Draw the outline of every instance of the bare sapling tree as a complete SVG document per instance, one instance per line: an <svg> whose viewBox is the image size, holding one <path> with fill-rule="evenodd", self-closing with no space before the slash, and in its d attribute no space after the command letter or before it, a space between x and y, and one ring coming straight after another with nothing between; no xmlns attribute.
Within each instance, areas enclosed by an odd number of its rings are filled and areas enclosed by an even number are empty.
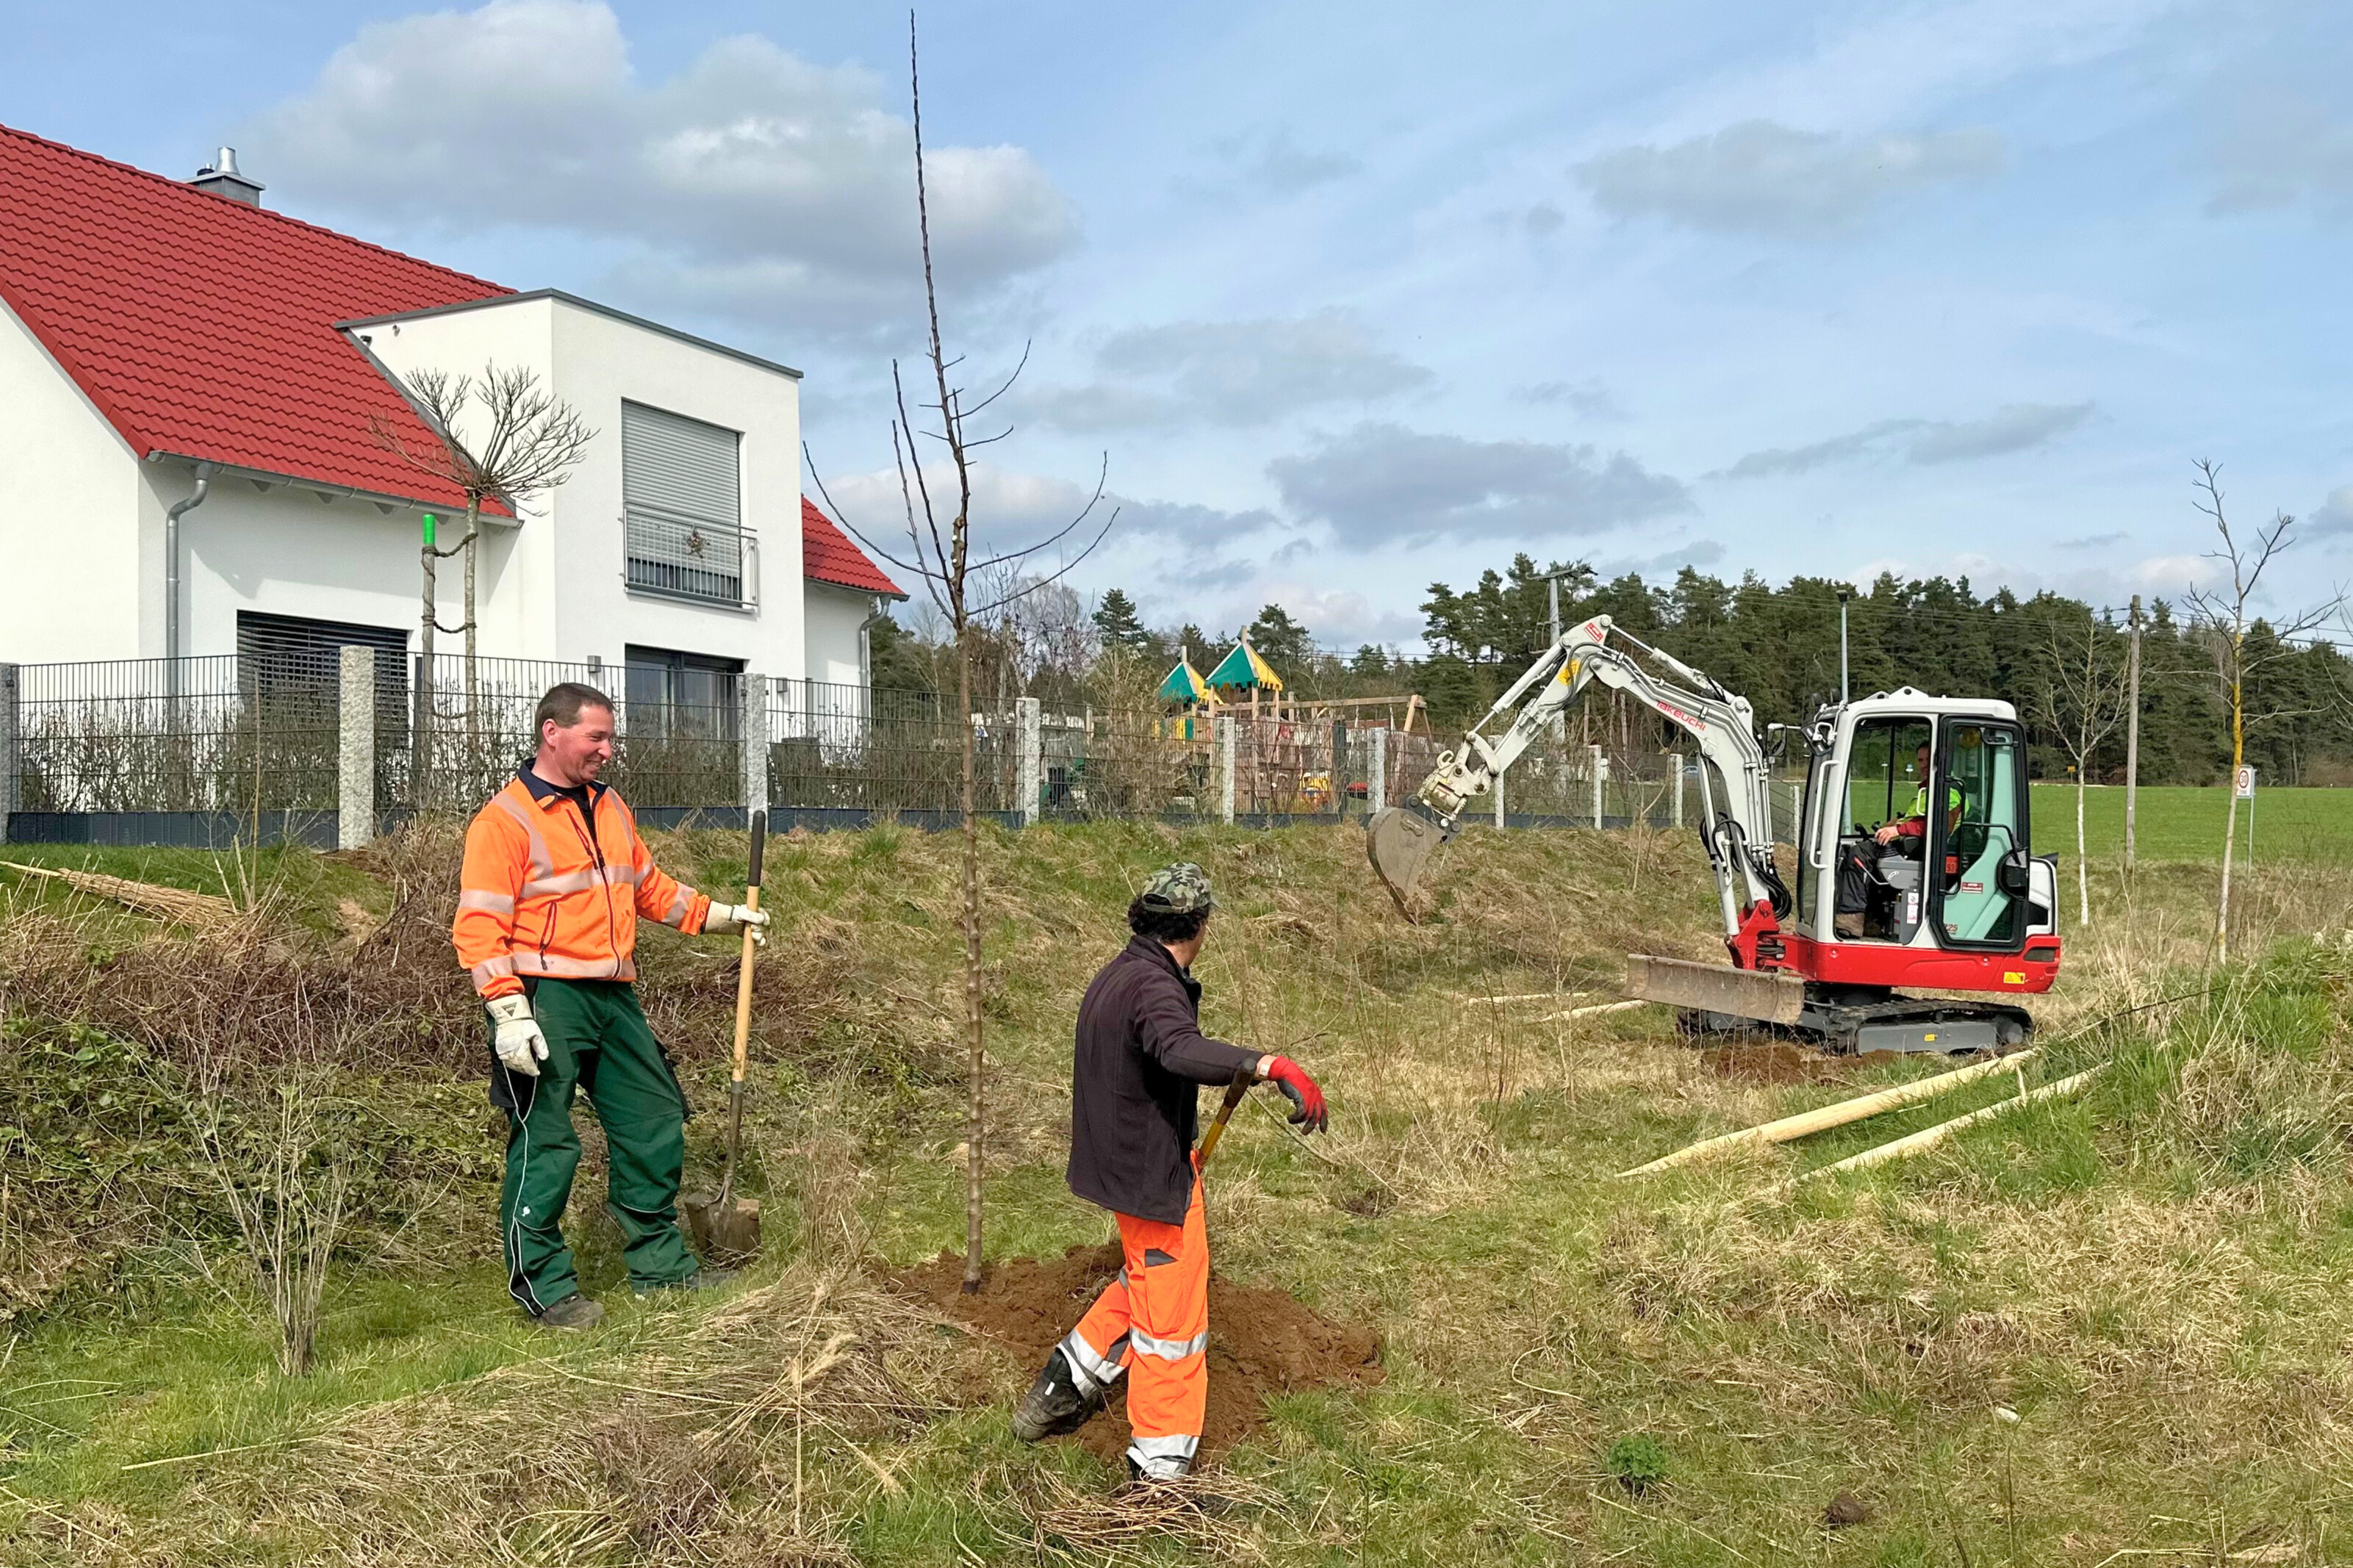
<svg viewBox="0 0 2353 1568"><path fill-rule="evenodd" d="M2052 680L2038 695L2039 716L2069 756L2075 786L2075 858L2078 885L2079 923L2088 925L2092 919L2086 846L2085 796L2094 753L2126 718L2128 670L2115 630L2086 613L2080 619L2065 614L2052 618L2047 649Z"/></svg>
<svg viewBox="0 0 2353 1568"><path fill-rule="evenodd" d="M933 251L922 123L915 15L910 12L910 88L917 223L927 327L927 369L933 400L910 402L898 359L892 365L896 416L891 428L907 542L904 555L883 548L839 505L818 476L818 491L836 516L867 549L920 580L954 643L957 677L962 848L963 1023L967 1058L965 1292L977 1291L981 1281L986 1073L981 886L973 704L977 644L1014 603L1054 585L1099 545L1119 516L1112 507L1090 536L1082 533L1103 506L1107 454L1091 496L1060 528L1025 546L975 542L973 453L1012 434L1010 426L976 436L969 423L1007 394L1026 365L1027 352L993 392L974 399L956 378L965 360L944 349ZM1033 571L1029 563L1076 536L1086 542L1047 571ZM934 443L944 462L925 466L926 443Z"/></svg>
<svg viewBox="0 0 2353 1568"><path fill-rule="evenodd" d="M2266 621L2273 635L2263 640L2263 652L2250 649L2249 634L2257 624L2251 609L2268 567L2293 544L2294 517L2280 511L2247 537L2229 524L2219 483L2220 465L2201 458L2196 462L2197 509L2212 520L2222 542L2210 556L2228 568L2229 582L2211 590L2193 589L2185 595L2191 620L2208 643L2232 720L2232 788L2225 790L2227 819L2215 933L2211 951L2217 962L2227 961L2237 813L2235 781L2244 763L2248 719L2245 698L2247 683L2263 666L2293 655L2291 641L2324 625L2342 603L2342 596ZM2264 720L2285 716L2265 713Z"/></svg>
<svg viewBox="0 0 2353 1568"><path fill-rule="evenodd" d="M574 408L542 385L535 372L524 367L501 368L491 361L478 378L429 367L402 378L406 398L434 439L428 446L414 443L400 428L379 417L369 421L373 437L409 468L459 489L466 499L465 530L457 542L441 549L429 527L422 543L420 721L429 722L434 715L432 685L436 632L462 634L466 716L470 762L479 749L480 719L478 661L479 540L485 504L494 504L519 519L525 499L565 483L596 434ZM437 563L463 554L463 613L459 627L442 626L438 620ZM470 443L460 435L461 428L475 433Z"/></svg>

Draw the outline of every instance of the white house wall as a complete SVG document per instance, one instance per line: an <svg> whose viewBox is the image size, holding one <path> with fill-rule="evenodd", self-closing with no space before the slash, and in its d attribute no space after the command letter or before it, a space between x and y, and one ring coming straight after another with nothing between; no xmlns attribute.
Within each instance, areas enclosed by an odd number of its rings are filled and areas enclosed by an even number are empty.
<svg viewBox="0 0 2353 1568"><path fill-rule="evenodd" d="M861 629L875 606L874 595L811 582L806 595L806 668L808 679L844 685L860 685L865 679Z"/></svg>
<svg viewBox="0 0 2353 1568"><path fill-rule="evenodd" d="M388 516L372 502L345 497L329 502L296 484L260 491L244 477L216 478L206 503L182 517L186 648L194 654L234 652L238 611L248 611L346 622L406 631L416 649L421 616L420 517L417 510L396 508ZM512 593L500 590L510 575L513 529L487 531L480 566L481 647L490 656L516 652ZM440 624L456 626L462 619L462 560L439 562L437 585ZM189 481L186 465L150 465L158 491L185 496ZM440 649L455 653L462 640L453 634L440 637ZM460 531L455 526L441 535L445 543Z"/></svg>
<svg viewBox="0 0 2353 1568"><path fill-rule="evenodd" d="M798 386L788 375L552 296L525 296L512 300L414 317L364 329L377 359L403 376L427 366L478 375L488 363L529 367L591 426L596 436L566 482L527 506L509 564L517 635L533 657L618 662L630 643L743 660L749 669L798 679L808 669L800 542ZM620 405L626 399L740 432L742 523L756 535L761 602L756 612L696 605L629 591L625 581Z"/></svg>
<svg viewBox="0 0 2353 1568"><path fill-rule="evenodd" d="M140 463L117 433L14 312L0 303L0 660L25 662L139 658L163 652L160 517L152 585L142 574Z"/></svg>

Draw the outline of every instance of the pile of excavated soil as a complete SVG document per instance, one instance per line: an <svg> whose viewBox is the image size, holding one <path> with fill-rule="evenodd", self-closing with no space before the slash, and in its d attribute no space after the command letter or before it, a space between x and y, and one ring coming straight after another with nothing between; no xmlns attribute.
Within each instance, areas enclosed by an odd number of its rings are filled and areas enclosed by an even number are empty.
<svg viewBox="0 0 2353 1568"><path fill-rule="evenodd" d="M1201 1457L1221 1453L1264 1424L1271 1394L1335 1385L1369 1385L1382 1381L1378 1338L1371 1330L1332 1322L1280 1291L1234 1283L1213 1274L1209 1289L1209 1391ZM1033 1373L1122 1267L1117 1244L1073 1247L1058 1258L1022 1258L987 1266L978 1293L962 1293L963 1258L950 1252L896 1275L898 1282L925 1297L938 1310L1006 1343L1018 1356L1026 1374ZM1128 1443L1122 1379L1106 1411L1069 1439L1115 1464Z"/></svg>

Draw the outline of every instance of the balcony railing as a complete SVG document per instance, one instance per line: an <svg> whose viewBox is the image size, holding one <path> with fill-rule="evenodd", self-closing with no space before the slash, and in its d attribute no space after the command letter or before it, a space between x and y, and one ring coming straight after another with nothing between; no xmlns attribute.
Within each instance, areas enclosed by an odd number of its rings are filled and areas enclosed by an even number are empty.
<svg viewBox="0 0 2353 1568"><path fill-rule="evenodd" d="M757 539L753 532L712 524L679 521L634 510L625 518L626 578L631 591L699 603L749 609L758 604Z"/></svg>

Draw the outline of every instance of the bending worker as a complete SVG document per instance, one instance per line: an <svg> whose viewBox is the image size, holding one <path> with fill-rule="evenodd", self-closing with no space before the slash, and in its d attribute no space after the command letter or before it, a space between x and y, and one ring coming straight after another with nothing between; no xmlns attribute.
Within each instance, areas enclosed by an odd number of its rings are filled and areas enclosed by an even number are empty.
<svg viewBox="0 0 2353 1568"><path fill-rule="evenodd" d="M1199 1444L1206 1410L1208 1257L1198 1163L1193 1152L1198 1085L1229 1085L1237 1076L1273 1080L1293 1102L1293 1124L1321 1131L1327 1119L1322 1090L1295 1062L1204 1037L1197 1023L1201 987L1191 974L1213 906L1207 875L1198 866L1182 862L1154 872L1127 911L1132 942L1090 983L1076 1024L1070 1189L1114 1213L1125 1266L1053 1353L1014 1414L1013 1431L1025 1442L1077 1430L1102 1409L1111 1385L1127 1373L1131 1476L1170 1480L1187 1472Z"/></svg>
<svg viewBox="0 0 2353 1568"><path fill-rule="evenodd" d="M572 1255L560 1231L581 1149L570 1110L575 1090L586 1094L607 1137L607 1207L622 1230L631 1289L702 1287L724 1280L724 1271L698 1268L675 1220L684 1153L684 1096L672 1068L634 995L636 923L641 914L691 934L738 934L747 926L765 942L765 913L711 900L657 868L625 804L598 776L614 754L615 720L611 700L592 687L568 682L553 687L537 704L538 752L475 817L468 830L453 942L490 1014L493 1048L491 1101L508 1112L510 1130L500 1220L512 1295L541 1326L584 1329L603 1319L602 1306L580 1294Z"/></svg>

